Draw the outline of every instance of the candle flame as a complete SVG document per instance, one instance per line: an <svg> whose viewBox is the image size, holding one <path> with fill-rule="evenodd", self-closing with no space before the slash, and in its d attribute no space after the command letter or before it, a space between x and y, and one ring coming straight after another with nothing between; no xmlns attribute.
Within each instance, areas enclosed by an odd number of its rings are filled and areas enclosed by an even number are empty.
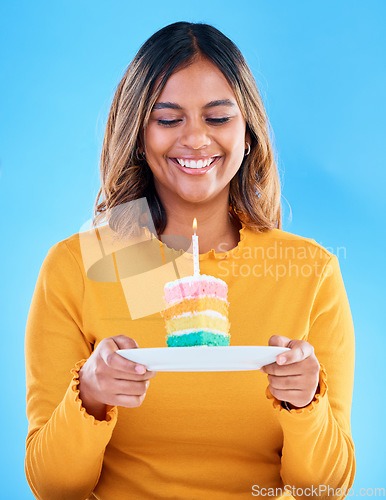
<svg viewBox="0 0 386 500"><path fill-rule="evenodd" d="M194 232L196 231L197 227L197 220L198 219L194 218L193 223L193 228Z"/></svg>

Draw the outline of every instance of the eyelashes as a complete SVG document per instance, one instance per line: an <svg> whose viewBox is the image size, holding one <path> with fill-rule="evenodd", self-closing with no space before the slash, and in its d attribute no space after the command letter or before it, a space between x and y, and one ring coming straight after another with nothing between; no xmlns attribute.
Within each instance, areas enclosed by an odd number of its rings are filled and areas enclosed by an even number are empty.
<svg viewBox="0 0 386 500"><path fill-rule="evenodd" d="M216 124L220 124L228 122L231 119L228 117L224 117L222 118L209 118L206 120L210 123Z"/></svg>
<svg viewBox="0 0 386 500"><path fill-rule="evenodd" d="M206 120L209 124L214 125L220 125L229 121L231 117L224 117L220 118L207 118ZM167 127L171 127L175 126L182 121L181 119L169 120L163 120L159 119L157 121L159 125Z"/></svg>
<svg viewBox="0 0 386 500"><path fill-rule="evenodd" d="M163 120L159 119L158 121L157 119L158 124L164 126L171 126L175 125L182 120Z"/></svg>

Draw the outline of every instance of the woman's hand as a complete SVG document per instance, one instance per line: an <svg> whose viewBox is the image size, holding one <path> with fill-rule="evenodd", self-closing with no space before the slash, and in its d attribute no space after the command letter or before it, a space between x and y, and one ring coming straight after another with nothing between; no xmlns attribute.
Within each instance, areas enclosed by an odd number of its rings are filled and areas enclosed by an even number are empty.
<svg viewBox="0 0 386 500"><path fill-rule="evenodd" d="M289 347L291 350L277 356L276 362L265 366L261 368L262 372L268 374L269 389L273 396L279 400L288 402L293 408L301 408L307 406L313 399L316 393L318 386L320 365L314 353L314 349L308 342L300 340L292 340L284 336L274 335L269 340L269 346Z"/></svg>
<svg viewBox="0 0 386 500"><path fill-rule="evenodd" d="M126 407L130 408L140 406L144 400L149 384L149 380L155 376L157 372L146 371L146 367L128 360L116 353L117 349L136 349L138 345L135 340L123 335L119 335L102 340L79 372L79 387L82 403L87 412L99 420L105 419L106 413L106 405Z"/></svg>

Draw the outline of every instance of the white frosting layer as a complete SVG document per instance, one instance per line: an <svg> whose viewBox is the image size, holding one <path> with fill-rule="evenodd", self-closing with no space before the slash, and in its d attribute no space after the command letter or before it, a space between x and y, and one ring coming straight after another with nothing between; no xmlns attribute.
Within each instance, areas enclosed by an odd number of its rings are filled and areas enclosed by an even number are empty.
<svg viewBox="0 0 386 500"><path fill-rule="evenodd" d="M215 318L220 318L224 320L227 320L227 318L217 311L211 310L204 310L206 311L192 312L186 312L172 318L173 320L176 319L184 317L193 317L202 315L209 316Z"/></svg>
<svg viewBox="0 0 386 500"><path fill-rule="evenodd" d="M230 335L221 331L210 328L204 328L206 327L202 328L197 328L180 330L172 333L173 334L169 334L169 336L178 336L191 333L195 333L205 331L205 332L209 332L227 337Z"/></svg>
<svg viewBox="0 0 386 500"><path fill-rule="evenodd" d="M189 284L201 281L211 281L224 286L228 285L222 280L213 276L202 274L204 275L193 276L189 276L174 280L165 284L165 288L170 288L180 283L184 284L187 283Z"/></svg>

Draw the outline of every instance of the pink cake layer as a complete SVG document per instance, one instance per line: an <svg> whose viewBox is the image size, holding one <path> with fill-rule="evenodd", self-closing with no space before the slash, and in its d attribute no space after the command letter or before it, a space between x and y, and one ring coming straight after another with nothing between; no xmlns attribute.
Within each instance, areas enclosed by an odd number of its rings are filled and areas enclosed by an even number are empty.
<svg viewBox="0 0 386 500"><path fill-rule="evenodd" d="M165 299L167 303L171 303L185 299L205 297L215 297L223 300L227 300L227 284L221 280L212 276L201 275L197 277L192 277L182 278L173 282L168 283L165 287L164 291L165 295Z"/></svg>

